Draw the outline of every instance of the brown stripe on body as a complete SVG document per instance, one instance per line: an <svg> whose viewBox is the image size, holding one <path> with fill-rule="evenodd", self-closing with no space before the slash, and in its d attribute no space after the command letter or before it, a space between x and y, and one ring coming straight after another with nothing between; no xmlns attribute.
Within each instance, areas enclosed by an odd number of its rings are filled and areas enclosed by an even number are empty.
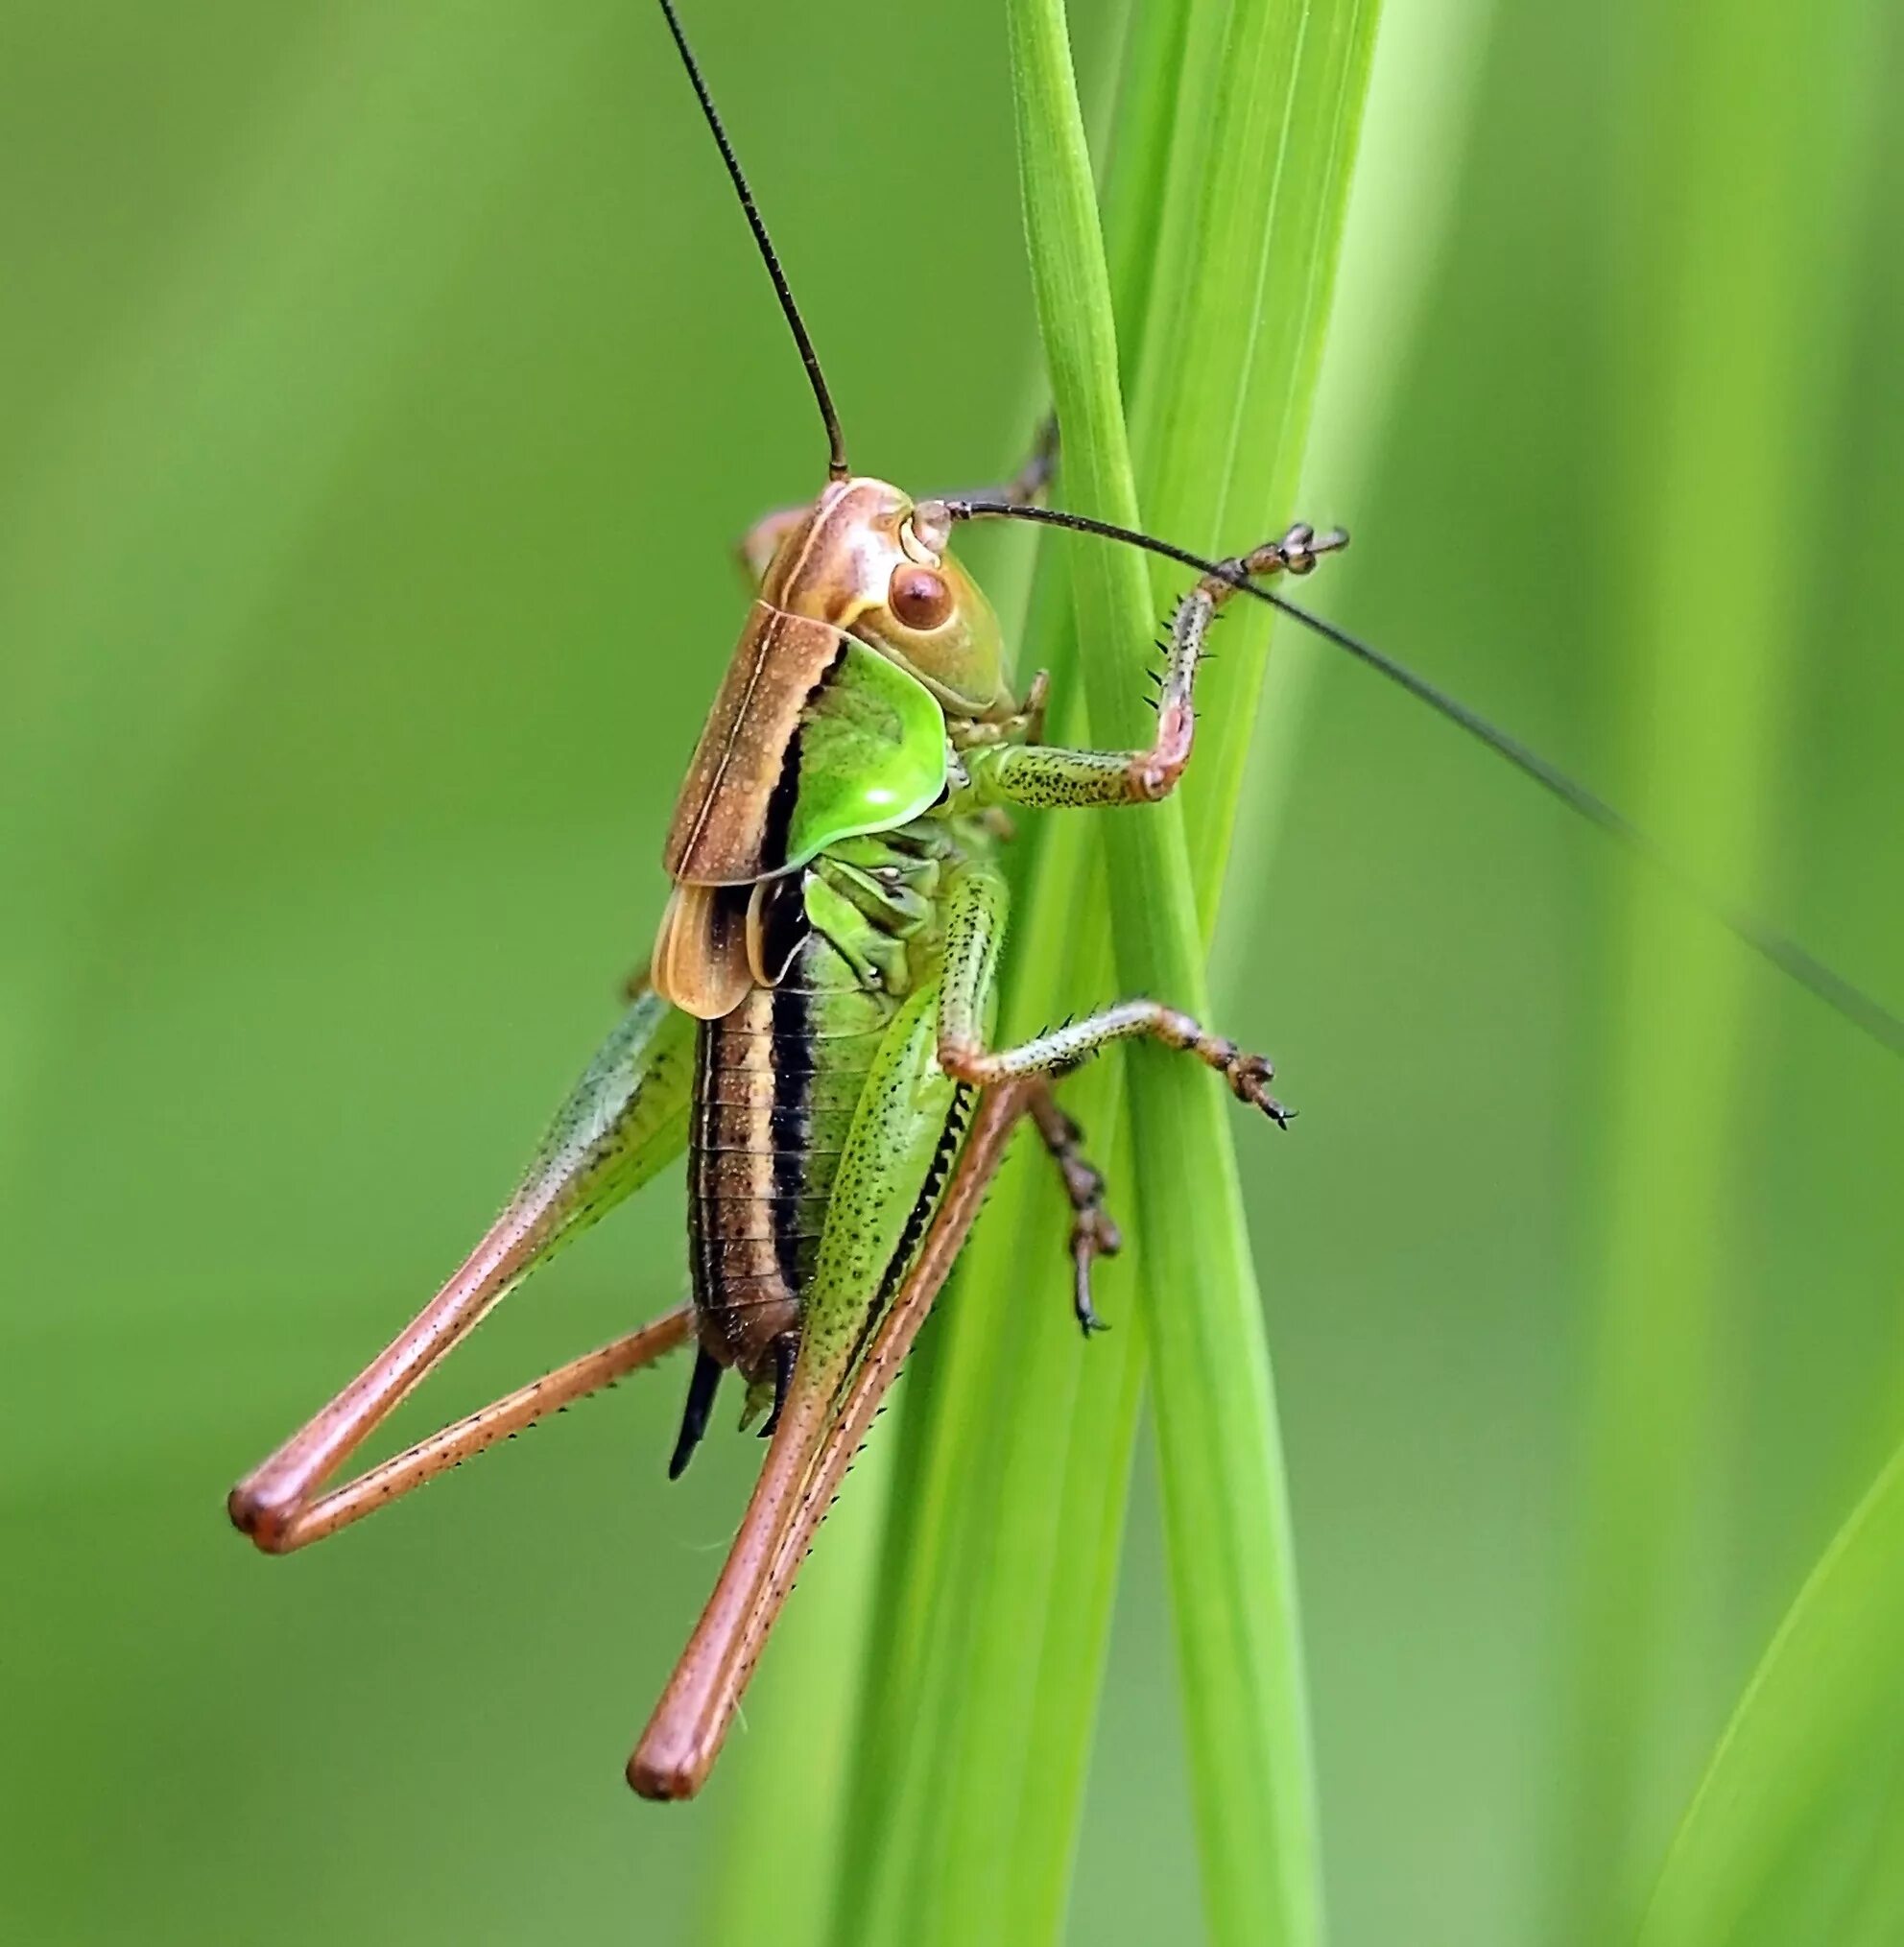
<svg viewBox="0 0 1904 1947"><path fill-rule="evenodd" d="M700 1027L689 1155L690 1259L701 1342L710 1354L754 1382L773 1376L773 1342L797 1328L815 1261L835 1173L866 1076L892 1010L891 1002L856 988L844 961L823 938L811 934L798 950L782 983L774 988L755 986L730 1014Z"/></svg>
<svg viewBox="0 0 1904 1947"><path fill-rule="evenodd" d="M770 811L808 700L845 651L846 637L833 625L754 603L688 769L664 850L664 866L672 879L704 885L736 885L770 875L784 867L784 819L778 834L780 856L771 856Z"/></svg>

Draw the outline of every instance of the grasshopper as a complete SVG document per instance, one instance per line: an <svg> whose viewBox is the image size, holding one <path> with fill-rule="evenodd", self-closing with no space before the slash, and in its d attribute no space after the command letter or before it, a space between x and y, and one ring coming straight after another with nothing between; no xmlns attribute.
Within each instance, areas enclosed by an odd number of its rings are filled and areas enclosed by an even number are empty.
<svg viewBox="0 0 1904 1947"><path fill-rule="evenodd" d="M627 1768L632 1788L654 1800L693 1796L713 1767L744 1689L826 1509L963 1244L1013 1127L1028 1117L1053 1158L1071 1206L1072 1306L1086 1336L1096 1327L1091 1267L1121 1242L1054 1080L1111 1042L1147 1036L1215 1069L1241 1101L1286 1128L1270 1064L1160 1001L1130 1000L1012 1047L991 1041L1008 894L998 857L1008 810L1142 806L1174 789L1192 754L1196 674L1212 622L1238 594L1272 603L1408 690L1669 874L1737 935L1895 1053L1904 1049L1904 1025L1786 939L1687 880L1616 810L1424 679L1264 584L1309 571L1348 538L1302 524L1239 557L1212 561L1138 533L1040 505L1056 461L1049 435L1017 479L991 493L920 498L854 472L816 351L672 0L659 5L798 349L829 440L827 482L813 501L765 516L741 544L756 595L683 783L663 855L672 887L648 971L631 984L628 1009L560 1108L502 1214L412 1323L308 1423L231 1491L230 1517L264 1551L282 1554L325 1538L548 1413L692 1342L696 1353L669 1474L679 1476L705 1432L724 1374L733 1368L771 1444L717 1586ZM986 517L1032 521L1139 547L1195 571L1168 625L1154 742L1139 751L1063 748L1043 742L1045 678L1012 689L997 617L949 548L955 526ZM521 1279L685 1151L691 1300L332 1487L331 1475Z"/></svg>

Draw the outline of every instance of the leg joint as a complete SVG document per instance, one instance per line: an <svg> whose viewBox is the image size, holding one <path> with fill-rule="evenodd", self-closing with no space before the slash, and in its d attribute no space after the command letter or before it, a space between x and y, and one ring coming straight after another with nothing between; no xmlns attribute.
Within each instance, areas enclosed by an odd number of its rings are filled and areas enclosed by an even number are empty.
<svg viewBox="0 0 1904 1947"><path fill-rule="evenodd" d="M991 1061L978 1042L967 1035L940 1038L937 1051L938 1061L942 1071L954 1080L976 1085L982 1085L993 1079Z"/></svg>

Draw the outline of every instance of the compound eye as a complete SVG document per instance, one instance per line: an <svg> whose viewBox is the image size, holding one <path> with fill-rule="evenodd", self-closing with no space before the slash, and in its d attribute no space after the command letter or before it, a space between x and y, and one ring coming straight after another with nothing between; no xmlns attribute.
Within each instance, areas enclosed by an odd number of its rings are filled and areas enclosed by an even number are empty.
<svg viewBox="0 0 1904 1947"><path fill-rule="evenodd" d="M926 633L938 629L950 618L954 599L945 579L932 569L914 564L903 564L894 571L889 588L888 606L896 619L908 629Z"/></svg>

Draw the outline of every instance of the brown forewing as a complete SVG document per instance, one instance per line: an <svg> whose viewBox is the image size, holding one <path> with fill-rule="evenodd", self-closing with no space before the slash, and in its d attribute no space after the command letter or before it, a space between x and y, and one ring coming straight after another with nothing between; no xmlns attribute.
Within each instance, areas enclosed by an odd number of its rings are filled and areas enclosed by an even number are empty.
<svg viewBox="0 0 1904 1947"><path fill-rule="evenodd" d="M750 612L691 762L669 832L663 863L676 881L702 885L740 885L774 873L784 867L784 835L771 832L770 809L807 700L844 647L845 636L834 626L756 603Z"/></svg>
<svg viewBox="0 0 1904 1947"><path fill-rule="evenodd" d="M700 1020L719 1019L738 1005L751 986L745 923L749 893L745 888L708 887L683 883L676 887L664 910L650 968L650 979L656 993Z"/></svg>

